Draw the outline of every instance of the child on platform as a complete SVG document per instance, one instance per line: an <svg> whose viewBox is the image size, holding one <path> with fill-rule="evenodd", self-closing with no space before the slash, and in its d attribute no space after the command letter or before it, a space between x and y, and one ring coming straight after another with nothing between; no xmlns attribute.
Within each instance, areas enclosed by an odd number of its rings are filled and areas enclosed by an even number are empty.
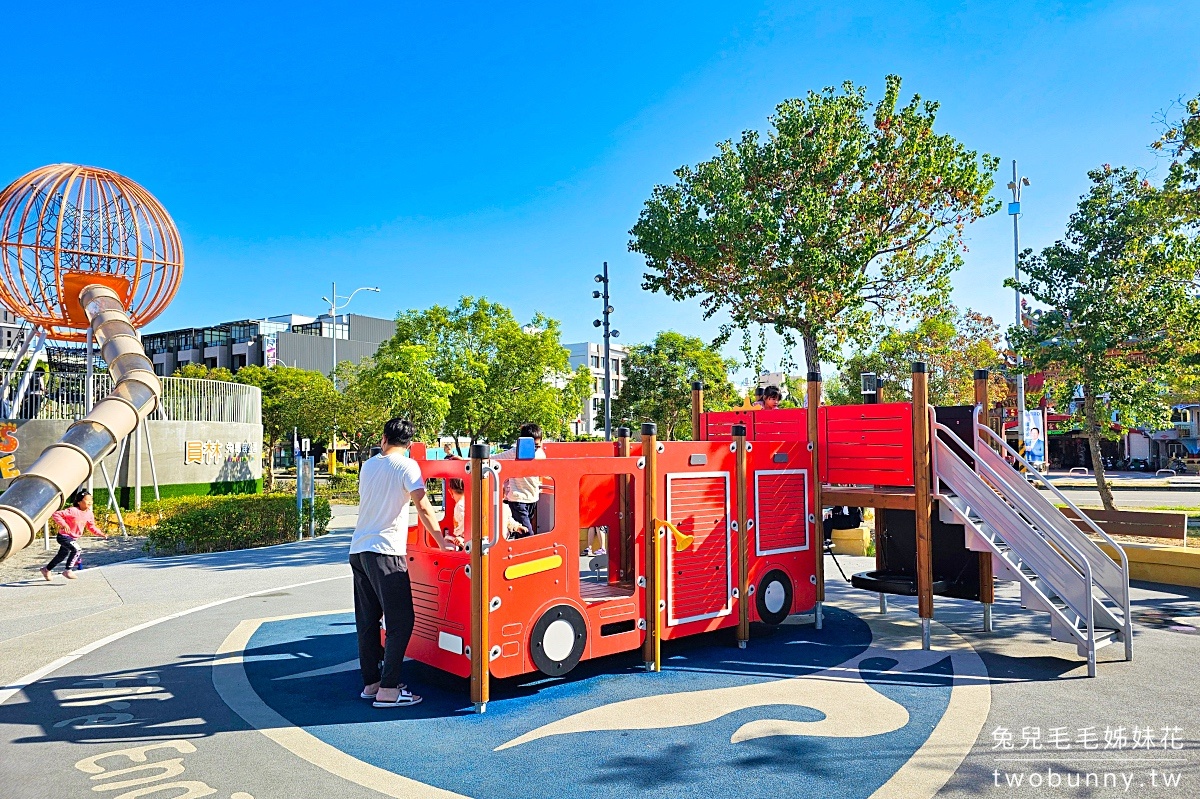
<svg viewBox="0 0 1200 799"><path fill-rule="evenodd" d="M55 513L51 518L58 530L56 539L61 547L49 564L40 570L42 575L47 581L51 580L51 572L61 562L65 561L63 576L69 579L76 579L71 569L78 563L80 548L77 539L86 532L102 538L108 537L96 528L92 507L93 500L91 494L86 489L80 488L71 496L71 505Z"/></svg>
<svg viewBox="0 0 1200 799"><path fill-rule="evenodd" d="M452 535L447 537L447 544L453 548L459 550L465 549L465 519L466 507L464 499L464 481L458 477L447 480L448 490L454 501L453 519L454 525ZM511 538L528 531L525 527L514 521L510 508L507 504L501 504L502 522L505 526L506 538Z"/></svg>

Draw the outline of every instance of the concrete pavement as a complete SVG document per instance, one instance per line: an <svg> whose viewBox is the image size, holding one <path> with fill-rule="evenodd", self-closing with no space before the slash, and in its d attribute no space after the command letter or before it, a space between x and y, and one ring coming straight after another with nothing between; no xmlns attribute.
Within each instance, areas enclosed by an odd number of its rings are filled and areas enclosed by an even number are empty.
<svg viewBox="0 0 1200 799"><path fill-rule="evenodd" d="M876 596L850 589L826 559L830 612L821 632L800 616L775 632L755 629L749 649L738 650L723 632L668 646L662 675L641 674L634 654L585 663L565 680L523 679L496 686L487 716L467 713L463 682L416 667L409 678L428 699L417 711L379 712L357 699L345 532L310 542L242 552L128 562L87 570L73 583L5 585L0 590L0 665L7 691L0 695L0 783L5 797L138 796L153 786L172 796L264 797L515 795L528 799L584 790L596 797L650 791L669 796L738 796L795 793L812 796L1140 796L1138 786L1169 772L1180 784L1152 796L1200 796L1199 702L1193 672L1200 643L1200 591L1145 585L1135 586L1136 659L1123 663L1117 646L1100 652L1099 678L1090 681L1072 646L1048 641L1048 617L1023 611L1012 587L1000 587L994 634L981 634L978 604L937 599L933 653L921 653L913 600L893 598L888 615L878 614ZM633 720L651 718L660 729L561 733L505 749L513 739L600 713ZM1128 790L1049 790L1023 781L1090 771L1130 780ZM774 696L774 679L799 676L798 689L818 681L792 705L755 706L755 696ZM680 717L730 696L749 695L712 722L671 728ZM1122 748L1094 749L1094 738L1120 728L1128 739ZM1154 728L1154 751L1133 749L1133 728ZM873 559L838 558L847 573L870 569ZM977 654L986 670L973 677L966 656ZM29 672L40 672L36 683L19 685Z"/></svg>

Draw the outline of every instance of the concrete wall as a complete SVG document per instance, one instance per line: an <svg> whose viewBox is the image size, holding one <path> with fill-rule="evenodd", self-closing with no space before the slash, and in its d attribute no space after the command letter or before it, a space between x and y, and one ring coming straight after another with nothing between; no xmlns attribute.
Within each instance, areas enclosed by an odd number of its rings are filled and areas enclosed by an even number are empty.
<svg viewBox="0 0 1200 799"><path fill-rule="evenodd" d="M262 425L222 422L170 421L147 421L160 488L174 486L179 489L164 491L167 495L181 493L233 493L251 490L262 477ZM70 421L26 420L0 423L0 486L6 487L15 474L28 469L45 448L59 439L70 425ZM117 463L117 452L111 455L103 462L118 487L134 487L137 458L135 449ZM143 446L140 453L143 497L152 497L149 454ZM104 478L98 469L94 482L96 489L105 487ZM126 449L132 448L134 440L131 436Z"/></svg>
<svg viewBox="0 0 1200 799"><path fill-rule="evenodd" d="M317 371L327 375L332 368L333 338L285 332L280 332L277 338L277 357L279 364ZM345 339L338 339L337 344L337 357L339 362L350 361L356 364L368 357L372 357L378 349L379 343Z"/></svg>

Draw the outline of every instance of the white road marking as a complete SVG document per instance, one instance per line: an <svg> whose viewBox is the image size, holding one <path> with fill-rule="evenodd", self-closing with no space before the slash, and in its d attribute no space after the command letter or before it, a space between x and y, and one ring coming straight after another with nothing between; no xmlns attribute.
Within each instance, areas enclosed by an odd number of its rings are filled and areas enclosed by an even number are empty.
<svg viewBox="0 0 1200 799"><path fill-rule="evenodd" d="M332 746L293 724L267 705L252 687L245 672L242 654L250 639L261 624L268 622L347 612L343 611L322 611L242 621L216 651L221 658L214 662L212 676L214 686L226 704L251 726L296 756L333 775L395 799L468 799L462 795L432 786L361 761Z"/></svg>
<svg viewBox="0 0 1200 799"><path fill-rule="evenodd" d="M77 649L26 675L7 685L0 688L0 705L4 704L26 688L68 664L109 644L140 631L198 612L263 594L302 587L342 579L349 579L351 575L341 575L333 577L323 578L264 589L203 604L139 624L110 635Z"/></svg>

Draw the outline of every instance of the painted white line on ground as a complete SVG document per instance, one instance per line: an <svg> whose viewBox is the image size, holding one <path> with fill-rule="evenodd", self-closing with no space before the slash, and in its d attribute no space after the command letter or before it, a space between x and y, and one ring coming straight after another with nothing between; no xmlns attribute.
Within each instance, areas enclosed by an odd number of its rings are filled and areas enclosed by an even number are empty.
<svg viewBox="0 0 1200 799"><path fill-rule="evenodd" d="M212 675L214 687L225 703L253 728L301 759L333 775L395 799L467 799L463 795L425 784L362 761L321 740L288 720L267 705L250 684L244 668L243 652L259 625L267 622L340 613L348 611L321 611L242 621L217 649L218 659L214 661Z"/></svg>
<svg viewBox="0 0 1200 799"><path fill-rule="evenodd" d="M76 660L122 638L160 624L215 607L268 593L307 586L342 579L349 579L350 575L339 575L332 577L323 578L268 588L203 604L145 622L117 632L77 649L26 675L7 685L0 688L0 705L4 704L17 694L41 679Z"/></svg>

